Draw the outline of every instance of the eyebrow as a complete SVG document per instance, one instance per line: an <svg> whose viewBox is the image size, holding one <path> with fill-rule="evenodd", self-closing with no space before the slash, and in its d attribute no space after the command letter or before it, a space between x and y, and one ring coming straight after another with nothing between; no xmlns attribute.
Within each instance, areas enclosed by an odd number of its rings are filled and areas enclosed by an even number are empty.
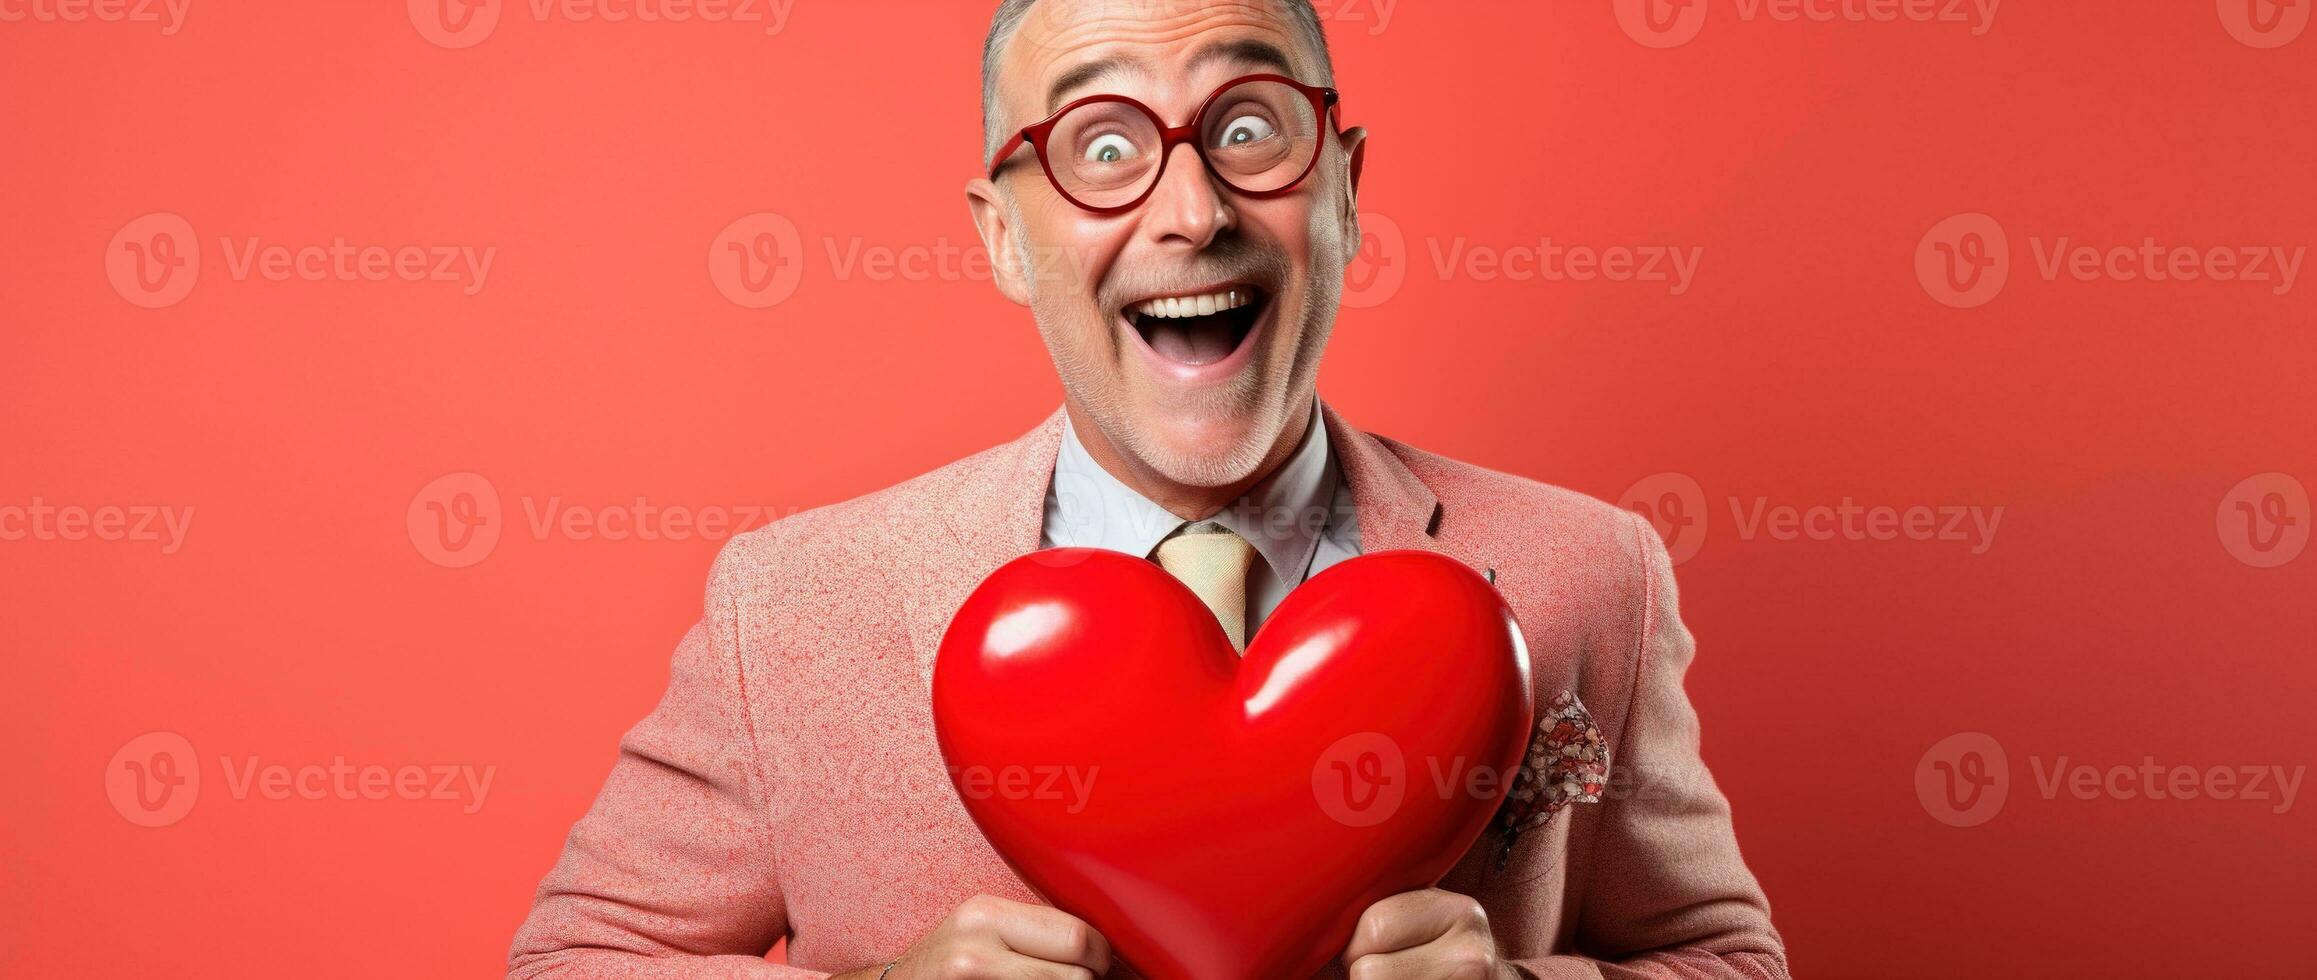
<svg viewBox="0 0 2317 980"><path fill-rule="evenodd" d="M1210 43L1195 51L1186 64L1186 71L1194 71L1217 60L1227 60L1255 67L1269 68L1290 75L1292 67L1285 52L1271 43L1251 37ZM1078 65L1059 76L1049 88L1045 113L1050 115L1062 105L1066 95L1096 82L1126 74L1150 75L1149 64L1138 59L1113 57Z"/></svg>

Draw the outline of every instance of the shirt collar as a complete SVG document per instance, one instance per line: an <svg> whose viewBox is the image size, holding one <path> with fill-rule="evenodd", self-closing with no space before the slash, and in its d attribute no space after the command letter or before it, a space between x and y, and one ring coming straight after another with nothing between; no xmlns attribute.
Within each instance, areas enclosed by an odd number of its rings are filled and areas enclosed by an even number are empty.
<svg viewBox="0 0 2317 980"><path fill-rule="evenodd" d="M1329 519L1338 475L1316 403L1305 434L1296 450L1280 467L1231 504L1207 519L1223 525L1250 542L1276 578L1289 588L1301 582ZM1117 479L1092 458L1065 416L1065 428L1047 497L1044 518L1045 540L1054 547L1097 547L1145 558L1184 521Z"/></svg>

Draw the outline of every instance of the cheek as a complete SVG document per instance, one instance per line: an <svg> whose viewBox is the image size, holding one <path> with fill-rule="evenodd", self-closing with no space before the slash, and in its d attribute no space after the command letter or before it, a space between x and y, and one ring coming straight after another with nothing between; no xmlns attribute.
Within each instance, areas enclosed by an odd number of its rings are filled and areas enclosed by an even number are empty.
<svg viewBox="0 0 2317 980"><path fill-rule="evenodd" d="M1317 206L1319 195L1307 193L1270 201L1252 202L1261 206L1243 208L1241 215L1252 236L1264 240L1266 247L1275 249L1287 264L1287 292L1300 311L1299 323L1313 324L1315 314L1330 313L1340 294L1338 274L1343 267L1342 229L1331 212ZM1293 344L1310 340L1299 331L1282 331L1274 343Z"/></svg>
<svg viewBox="0 0 2317 980"><path fill-rule="evenodd" d="M1023 239L1033 295L1048 309L1083 311L1094 302L1100 285L1130 238L1132 226L1127 217L1108 217L1088 214L1061 200L1050 188L1044 188L1034 201L1025 201L1021 209L1026 234Z"/></svg>
<svg viewBox="0 0 2317 980"><path fill-rule="evenodd" d="M1347 241L1345 228L1339 216L1333 211L1315 208L1310 214L1304 228L1309 246L1306 254L1310 257L1310 265L1316 268L1340 269L1347 265L1357 250L1356 243Z"/></svg>
<svg viewBox="0 0 2317 980"><path fill-rule="evenodd" d="M1286 260L1297 281L1305 279L1312 268L1325 268L1340 248L1340 230L1331 213L1318 206L1319 195L1308 191L1280 199L1248 202L1241 207L1240 215L1251 236L1271 243Z"/></svg>

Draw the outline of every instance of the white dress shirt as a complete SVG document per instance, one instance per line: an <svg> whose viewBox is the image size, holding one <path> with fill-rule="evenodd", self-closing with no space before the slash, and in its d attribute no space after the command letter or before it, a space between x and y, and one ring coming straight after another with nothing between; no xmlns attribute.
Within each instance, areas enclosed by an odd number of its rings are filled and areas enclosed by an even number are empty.
<svg viewBox="0 0 2317 980"><path fill-rule="evenodd" d="M1332 565L1361 553L1357 520L1349 488L1342 481L1315 403L1306 434L1296 450L1281 466L1228 507L1207 518L1246 538L1263 560L1250 565L1247 583L1246 629L1250 638L1293 587ZM1041 547L1098 547L1148 559L1158 544L1186 522L1118 480L1090 456L1065 415L1065 428L1045 503Z"/></svg>

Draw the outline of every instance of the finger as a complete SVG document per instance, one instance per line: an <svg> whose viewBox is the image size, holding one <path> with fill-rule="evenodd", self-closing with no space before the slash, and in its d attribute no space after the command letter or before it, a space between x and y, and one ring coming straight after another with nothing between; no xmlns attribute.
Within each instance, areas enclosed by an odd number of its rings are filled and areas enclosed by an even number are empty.
<svg viewBox="0 0 2317 980"><path fill-rule="evenodd" d="M1354 961L1348 971L1348 980L1490 980L1499 976L1499 962L1493 938L1484 933L1453 930L1448 936L1416 947L1395 952L1366 955Z"/></svg>
<svg viewBox="0 0 2317 980"><path fill-rule="evenodd" d="M1000 953L1005 958L990 976L1014 980L1094 980L1100 973L1082 965L1059 963L1019 953Z"/></svg>
<svg viewBox="0 0 2317 980"><path fill-rule="evenodd" d="M938 963L932 964L932 975L957 980L1094 980L1096 973L1082 966L1056 963L995 946L965 946L945 954Z"/></svg>
<svg viewBox="0 0 2317 980"><path fill-rule="evenodd" d="M1485 914L1474 899L1457 893L1432 889L1402 893L1382 900L1369 907L1362 915L1342 959L1347 967L1364 956L1391 953L1416 947L1440 938L1458 927L1478 924L1485 928Z"/></svg>
<svg viewBox="0 0 2317 980"><path fill-rule="evenodd" d="M1348 972L1348 980L1467 980L1487 977L1489 967L1482 962L1448 951L1447 944L1435 943L1395 952L1366 955L1353 962Z"/></svg>
<svg viewBox="0 0 2317 980"><path fill-rule="evenodd" d="M1007 915L1000 916L997 921L998 937L1007 948L1024 955L1053 963L1081 967L1097 975L1107 972L1110 965L1110 950L1104 937L1082 920L1052 907L1014 903Z"/></svg>

